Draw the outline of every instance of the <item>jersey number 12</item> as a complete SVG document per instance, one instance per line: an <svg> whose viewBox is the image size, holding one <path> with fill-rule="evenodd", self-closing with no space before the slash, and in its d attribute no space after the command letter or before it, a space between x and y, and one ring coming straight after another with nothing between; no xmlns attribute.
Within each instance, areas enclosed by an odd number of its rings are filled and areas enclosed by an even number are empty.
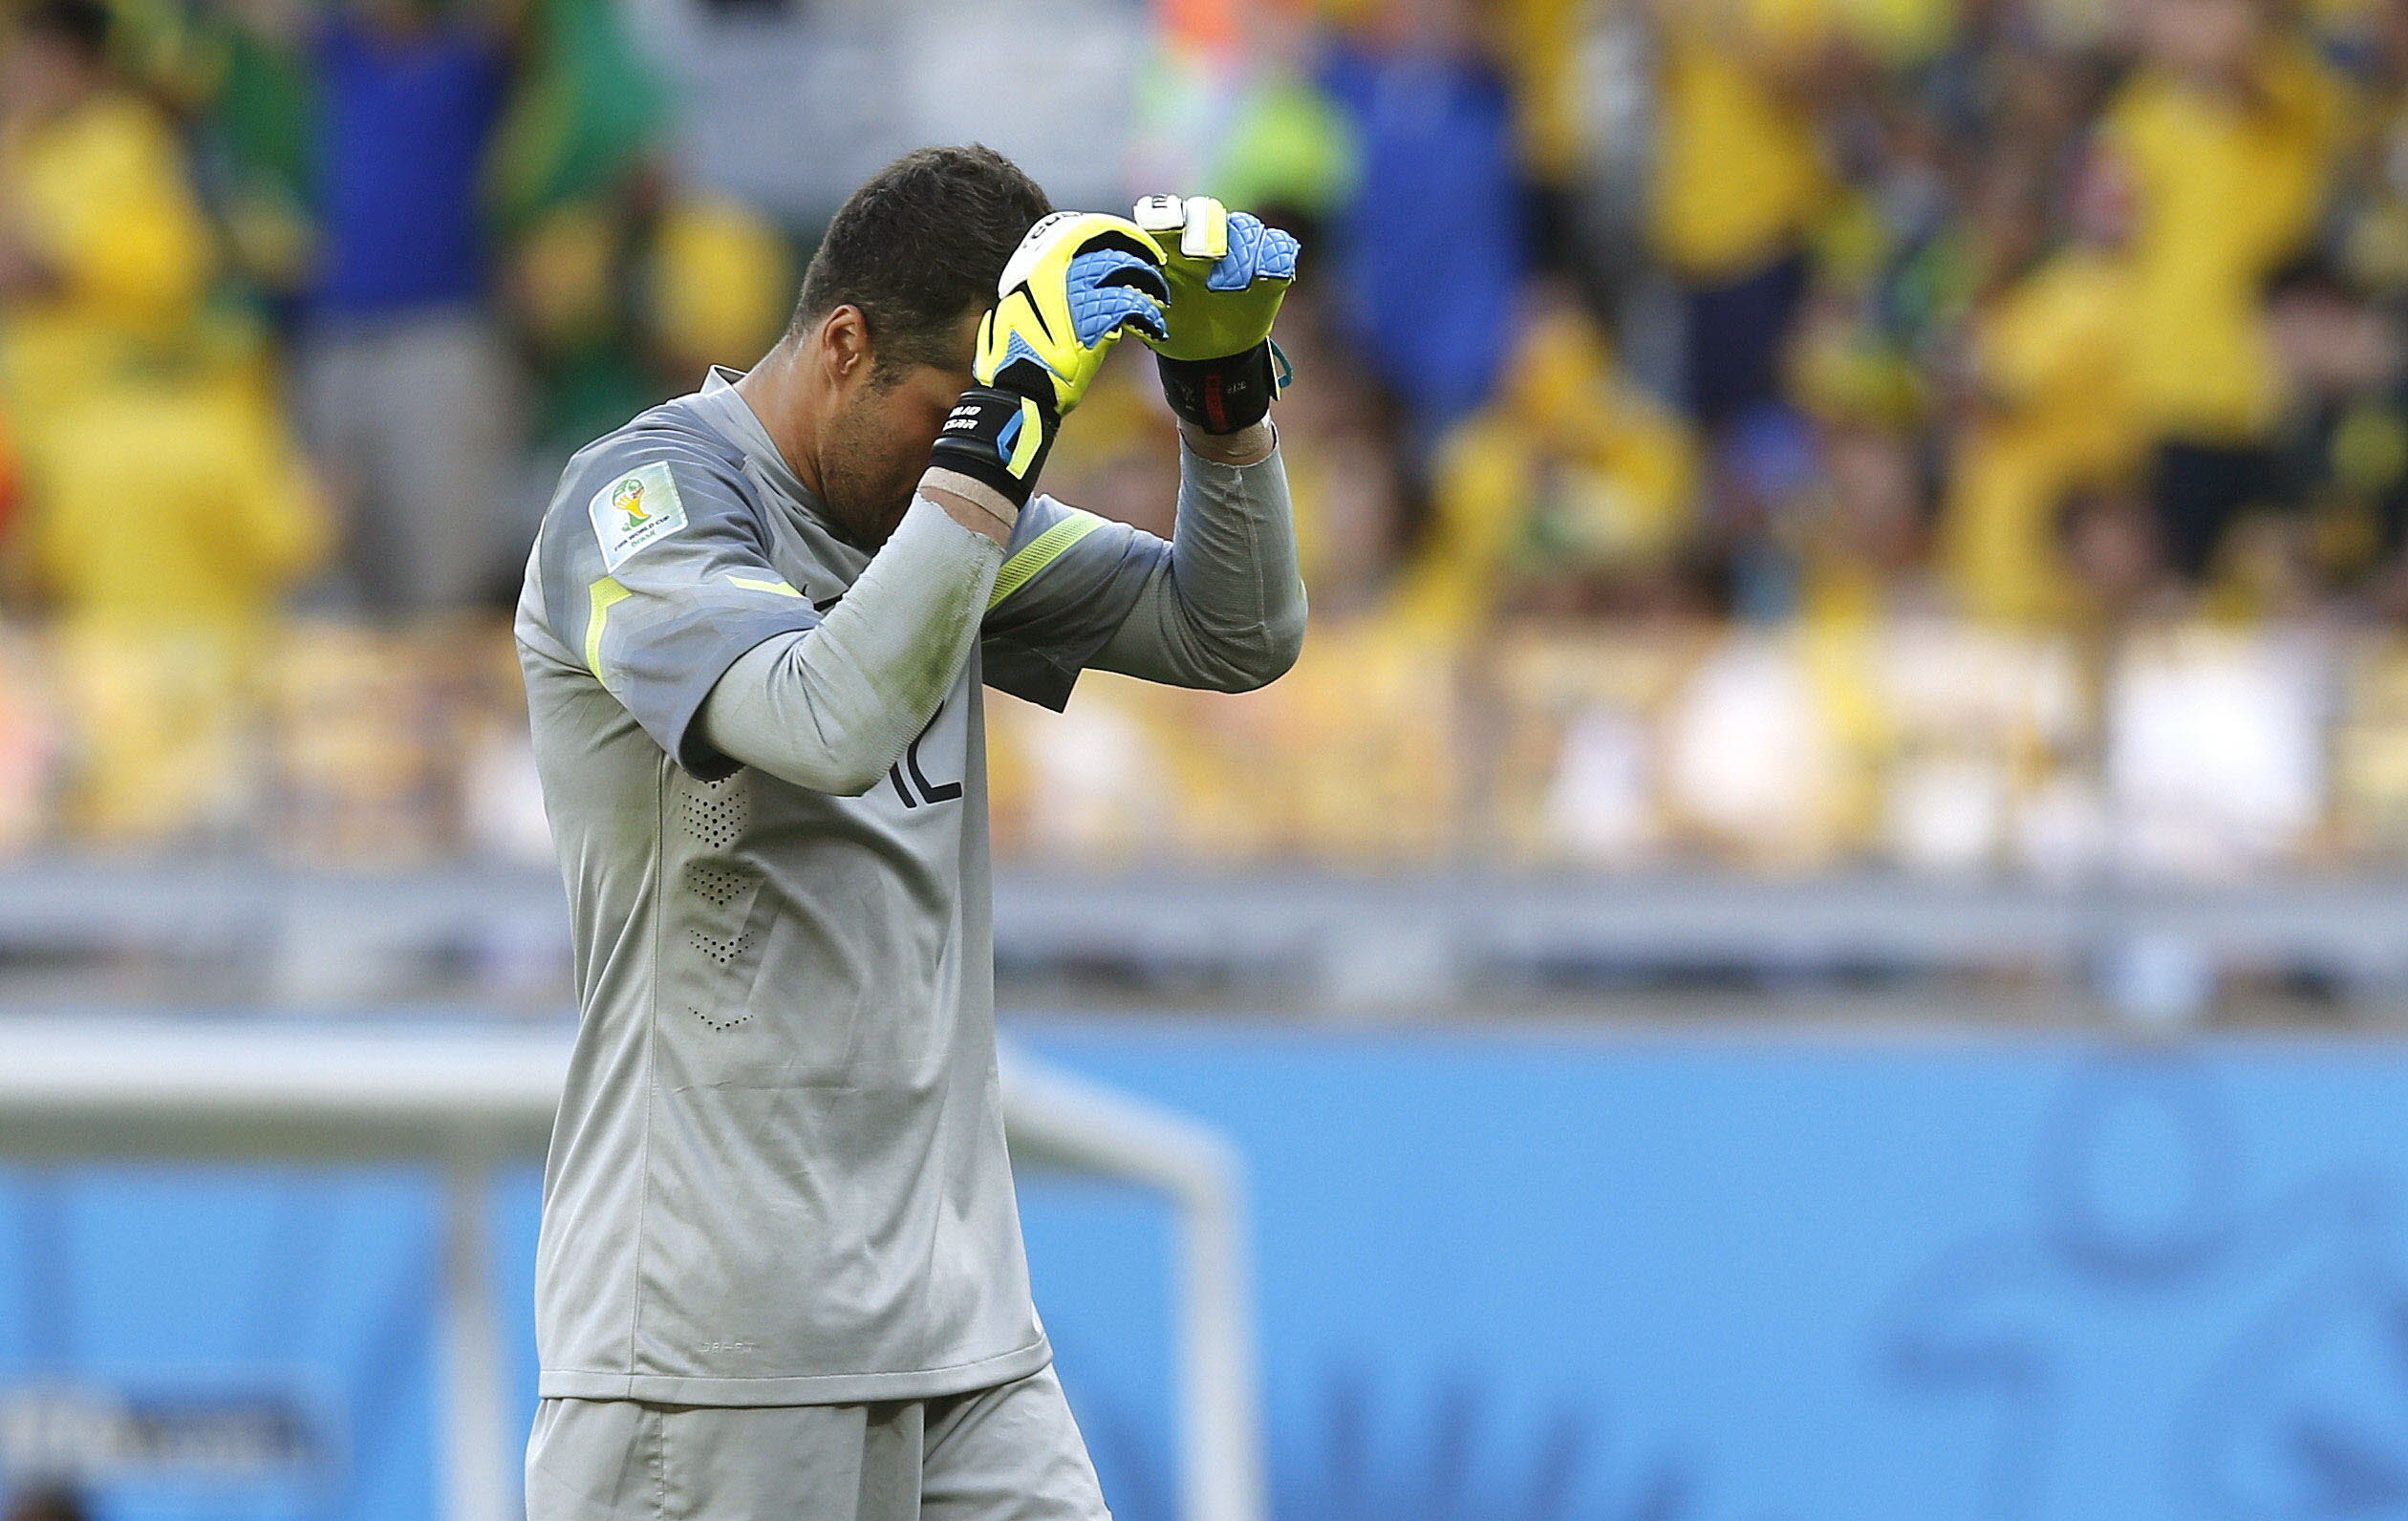
<svg viewBox="0 0 2408 1521"><path fill-rule="evenodd" d="M906 808L916 808L922 804L954 801L963 796L964 788L961 782L933 783L924 774L918 757L919 746L936 720L933 717L929 725L911 742L902 760L890 768L890 777Z"/></svg>

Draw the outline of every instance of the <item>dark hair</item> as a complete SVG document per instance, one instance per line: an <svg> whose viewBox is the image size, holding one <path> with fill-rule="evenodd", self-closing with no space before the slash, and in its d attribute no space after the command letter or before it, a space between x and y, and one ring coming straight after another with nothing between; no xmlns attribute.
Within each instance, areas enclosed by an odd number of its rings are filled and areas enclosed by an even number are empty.
<svg viewBox="0 0 2408 1521"><path fill-rule="evenodd" d="M837 212L805 276L792 325L797 331L819 321L841 304L861 310L871 335L878 372L891 374L906 364L948 362L947 342L964 311L992 303L1003 268L1029 228L1052 209L1044 192L1008 159L981 145L921 148L895 161L854 192Z"/></svg>
<svg viewBox="0 0 2408 1521"><path fill-rule="evenodd" d="M99 0L37 0L19 13L16 24L21 34L64 42L95 62L106 56L114 23L107 6Z"/></svg>

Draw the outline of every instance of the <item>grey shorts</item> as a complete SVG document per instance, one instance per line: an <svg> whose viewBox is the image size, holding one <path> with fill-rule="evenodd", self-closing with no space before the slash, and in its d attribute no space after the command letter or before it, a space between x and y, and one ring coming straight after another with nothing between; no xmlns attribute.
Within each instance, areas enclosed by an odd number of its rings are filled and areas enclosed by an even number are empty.
<svg viewBox="0 0 2408 1521"><path fill-rule="evenodd" d="M688 1406L624 1401L548 1399L541 1402L526 1459L527 1521L1110 1521L1088 1455L1053 1372L1049 1367L1010 1384L930 1401L805 1406Z"/></svg>

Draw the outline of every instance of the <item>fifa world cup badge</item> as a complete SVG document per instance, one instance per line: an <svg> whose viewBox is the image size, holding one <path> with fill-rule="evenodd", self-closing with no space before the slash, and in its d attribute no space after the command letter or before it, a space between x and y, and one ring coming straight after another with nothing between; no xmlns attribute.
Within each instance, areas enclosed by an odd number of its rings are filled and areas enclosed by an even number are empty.
<svg viewBox="0 0 2408 1521"><path fill-rule="evenodd" d="M629 557L654 542L683 527L688 520L667 463L654 461L616 478L597 491L591 502L589 511L607 568L614 573Z"/></svg>

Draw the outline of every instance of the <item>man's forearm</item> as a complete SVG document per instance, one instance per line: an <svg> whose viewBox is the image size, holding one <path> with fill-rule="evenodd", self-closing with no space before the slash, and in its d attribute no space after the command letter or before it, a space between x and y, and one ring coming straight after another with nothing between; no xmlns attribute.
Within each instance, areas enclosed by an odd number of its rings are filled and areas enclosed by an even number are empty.
<svg viewBox="0 0 2408 1521"><path fill-rule="evenodd" d="M797 785L841 795L857 795L873 785L928 723L953 687L976 640L1010 527L1004 519L1002 539L979 525L981 517L998 517L983 486L963 491L933 470L902 522L845 596L816 628L772 638L740 657L714 687L701 711L704 738L722 754Z"/></svg>
<svg viewBox="0 0 2408 1521"><path fill-rule="evenodd" d="M1007 547L1019 512L1018 506L989 484L951 470L933 466L923 474L917 495L940 506L960 525L990 539L1000 547Z"/></svg>
<svg viewBox="0 0 2408 1521"><path fill-rule="evenodd" d="M1236 692L1261 686L1290 669L1301 648L1306 613L1288 490L1273 425L1265 421L1228 436L1183 428L1182 484L1172 554L1151 577L1131 611L1095 660L1098 667L1172 684Z"/></svg>

